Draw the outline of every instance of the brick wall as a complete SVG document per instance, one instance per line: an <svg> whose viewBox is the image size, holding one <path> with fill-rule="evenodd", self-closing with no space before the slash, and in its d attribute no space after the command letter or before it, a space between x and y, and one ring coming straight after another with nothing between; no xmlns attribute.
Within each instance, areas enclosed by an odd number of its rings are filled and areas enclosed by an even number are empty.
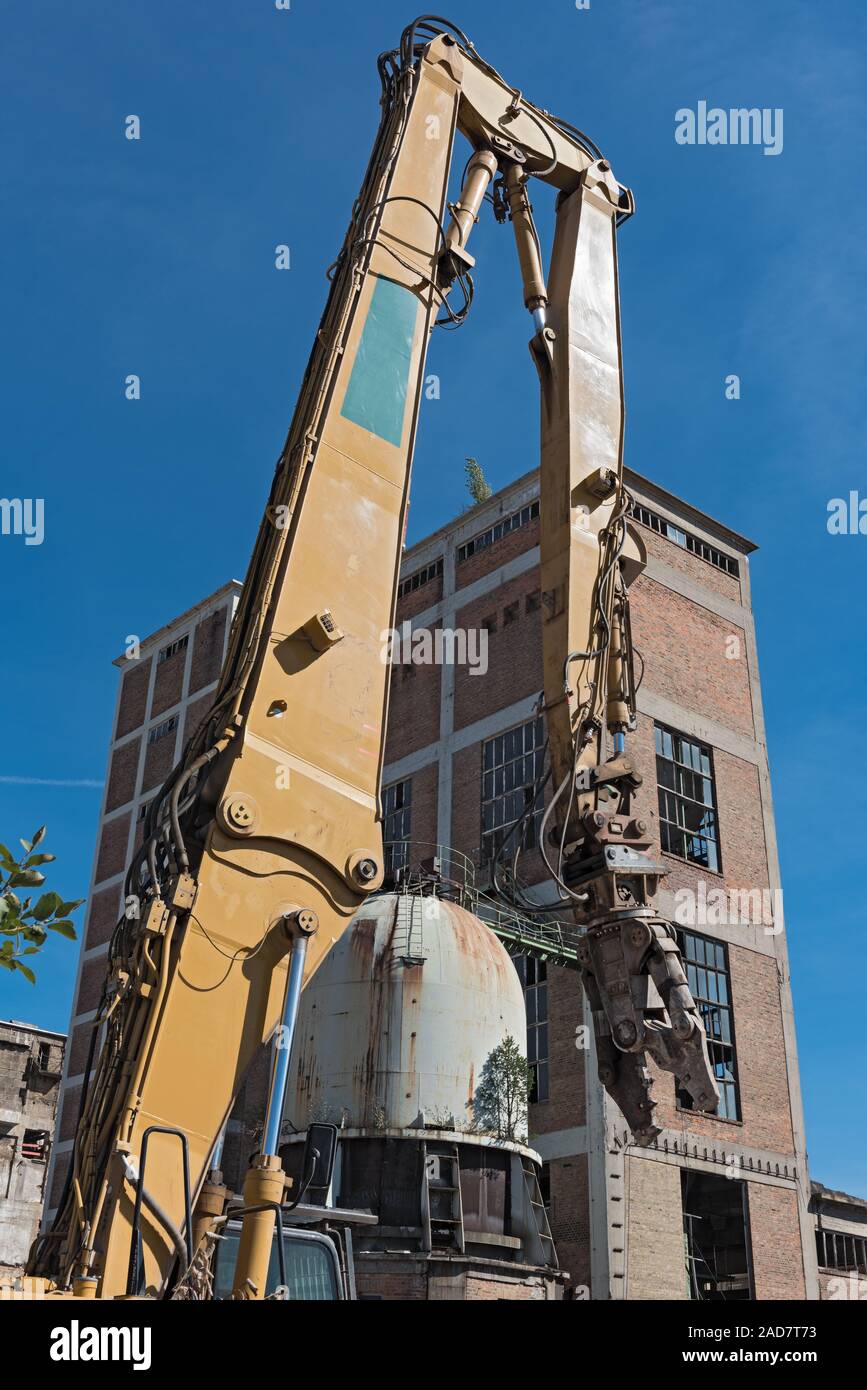
<svg viewBox="0 0 867 1390"><path fill-rule="evenodd" d="M93 1027L92 1021L75 1026L70 1036L68 1066L68 1076L75 1077L82 1075L85 1069ZM66 1109L75 1109L75 1107L66 1107Z"/></svg>
<svg viewBox="0 0 867 1390"><path fill-rule="evenodd" d="M396 626L439 603L442 598L443 590L443 582L442 575L438 575L398 599L396 613Z"/></svg>
<svg viewBox="0 0 867 1390"><path fill-rule="evenodd" d="M585 1076L586 1052L576 1046L575 1028L583 1020L583 990L577 972L549 965L547 970L549 1090L549 1099L531 1106L529 1120L531 1134L538 1135L583 1125L586 1120Z"/></svg>
<svg viewBox="0 0 867 1390"><path fill-rule="evenodd" d="M539 519L537 518L514 530L509 532L498 541L477 552L457 566L457 586L463 588L503 567L518 556L539 545ZM479 527L483 532L490 525L490 521ZM510 514L507 509L502 515Z"/></svg>
<svg viewBox="0 0 867 1390"><path fill-rule="evenodd" d="M182 648L157 665L151 704L150 716L151 720L180 702L182 694L184 673L186 658L186 650Z"/></svg>
<svg viewBox="0 0 867 1390"><path fill-rule="evenodd" d="M806 1297L796 1194L789 1189L750 1182L747 1186L753 1274L756 1298L760 1300L798 1300Z"/></svg>
<svg viewBox="0 0 867 1390"><path fill-rule="evenodd" d="M481 818L480 813L481 797L482 743L475 743L453 754L452 846L478 862L481 842Z"/></svg>
<svg viewBox="0 0 867 1390"><path fill-rule="evenodd" d="M104 823L100 839L96 872L96 882L101 882L122 872L126 866L126 856L131 816L129 812Z"/></svg>
<svg viewBox="0 0 867 1390"><path fill-rule="evenodd" d="M389 704L388 762L396 761L431 744L438 739L440 730L440 704L441 668L435 665L393 665L391 672Z"/></svg>
<svg viewBox="0 0 867 1390"><path fill-rule="evenodd" d="M111 761L105 807L106 812L110 812L134 799L141 741L137 737L121 745L114 750Z"/></svg>
<svg viewBox="0 0 867 1390"><path fill-rule="evenodd" d="M776 960L750 950L729 945L729 961L742 1119L740 1123L675 1109L675 1081L670 1074L659 1072L651 1062L655 1097L659 1103L655 1122L687 1134L704 1135L723 1143L743 1144L794 1156L794 1148Z"/></svg>
<svg viewBox="0 0 867 1390"><path fill-rule="evenodd" d="M542 682L542 636L539 610L527 613L527 598L539 591L539 571L535 568L501 586L492 594L486 594L457 610L455 626L466 631L479 629L486 618L495 616L497 630L489 633L487 641L488 667L486 674L473 674L470 665L456 667L455 674L454 727L459 729L541 690ZM510 622L505 622L506 610L516 606L518 615Z"/></svg>
<svg viewBox="0 0 867 1390"><path fill-rule="evenodd" d="M174 765L175 759L175 744L176 734L174 730L153 741L147 748L141 789L142 793L158 788L166 778Z"/></svg>
<svg viewBox="0 0 867 1390"><path fill-rule="evenodd" d="M145 718L151 661L150 657L130 665L123 674L119 704L115 738L121 738L141 725Z"/></svg>
<svg viewBox="0 0 867 1390"><path fill-rule="evenodd" d="M213 693L209 693L189 703L186 711L181 746L184 746L197 731L214 702Z"/></svg>
<svg viewBox="0 0 867 1390"><path fill-rule="evenodd" d="M564 1159L552 1160L549 1166L551 1197L549 1221L561 1270L568 1272L573 1288L583 1287L589 1288L591 1283L588 1160L586 1154L578 1154Z"/></svg>
<svg viewBox="0 0 867 1390"><path fill-rule="evenodd" d="M94 893L90 901L84 949L89 950L108 941L120 917L122 897L120 887L111 887Z"/></svg>
<svg viewBox="0 0 867 1390"><path fill-rule="evenodd" d="M627 1227L628 1235L627 1295L629 1299L656 1300L684 1300L688 1297L681 1215L681 1171L677 1165L655 1161L632 1154L626 1160Z"/></svg>
<svg viewBox="0 0 867 1390"><path fill-rule="evenodd" d="M226 622L228 609L224 606L198 624L195 630L189 688L191 694L198 691L218 678L222 664Z"/></svg>
<svg viewBox="0 0 867 1390"><path fill-rule="evenodd" d="M632 518L631 522L645 547L649 558L656 558L694 582L733 602L741 602L741 591L740 580L693 554Z"/></svg>
<svg viewBox="0 0 867 1390"><path fill-rule="evenodd" d="M630 590L634 642L645 661L644 683L650 688L694 713L710 718L739 733L753 736L754 730L744 631L727 620L643 575L636 580ZM731 637L738 638L741 657L726 657L727 650L735 650Z"/></svg>

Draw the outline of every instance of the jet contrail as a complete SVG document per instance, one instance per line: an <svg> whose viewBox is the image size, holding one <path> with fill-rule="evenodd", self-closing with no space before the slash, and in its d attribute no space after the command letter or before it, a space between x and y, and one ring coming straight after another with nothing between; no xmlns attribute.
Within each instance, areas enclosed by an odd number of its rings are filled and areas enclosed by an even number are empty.
<svg viewBox="0 0 867 1390"><path fill-rule="evenodd" d="M20 776L0 776L0 784L10 784L32 786L47 786L71 788L75 787L100 788L105 784L101 781L90 779L54 779Z"/></svg>

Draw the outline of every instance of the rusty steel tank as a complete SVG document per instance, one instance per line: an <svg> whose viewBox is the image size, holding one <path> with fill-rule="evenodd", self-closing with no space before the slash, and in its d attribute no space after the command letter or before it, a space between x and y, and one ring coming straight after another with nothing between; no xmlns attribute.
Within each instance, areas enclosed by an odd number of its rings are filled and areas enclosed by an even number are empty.
<svg viewBox="0 0 867 1390"><path fill-rule="evenodd" d="M311 1120L329 1120L348 1128L373 1130L435 1127L461 1131L472 1129L474 1093L482 1067L493 1050L510 1034L526 1053L526 1019L523 993L515 967L503 945L483 922L457 904L439 897L405 892L378 895L362 907L303 992L286 1114L299 1131Z"/></svg>

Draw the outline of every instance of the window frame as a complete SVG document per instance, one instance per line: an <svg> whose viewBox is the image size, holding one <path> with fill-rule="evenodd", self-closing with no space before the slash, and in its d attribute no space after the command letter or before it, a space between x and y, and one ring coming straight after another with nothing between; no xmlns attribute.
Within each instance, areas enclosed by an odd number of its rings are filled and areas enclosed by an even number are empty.
<svg viewBox="0 0 867 1390"><path fill-rule="evenodd" d="M544 768L545 740L544 717L539 714L495 734L481 742L480 831L480 864L492 865L505 838L526 810L528 803L526 796L540 782ZM532 816L527 820L531 835L523 840L522 847L525 851L538 846L538 829L544 809L544 789L539 785ZM513 818L496 821L496 811L492 815L493 823L486 827L486 807L495 808L520 792L525 794L523 806ZM507 786L511 779L508 769L529 757L533 759L533 780ZM522 733L522 751L505 758L507 740ZM497 744L503 740L503 758L497 762ZM533 730L533 741L528 748L525 732L528 728ZM489 776L491 780L491 793L486 792ZM496 791L498 781L502 781L502 788Z"/></svg>
<svg viewBox="0 0 867 1390"><path fill-rule="evenodd" d="M528 524L539 516L540 502L538 498L534 498L516 511L501 518L500 520L456 548L456 565L461 565L474 555L494 544L510 533Z"/></svg>
<svg viewBox="0 0 867 1390"><path fill-rule="evenodd" d="M147 746L150 747L177 731L179 724L179 715L176 713L154 725L148 730L147 739Z"/></svg>
<svg viewBox="0 0 867 1390"><path fill-rule="evenodd" d="M168 660L180 652L186 651L189 644L189 633L185 633L159 650L157 660L157 666L161 665Z"/></svg>
<svg viewBox="0 0 867 1390"><path fill-rule="evenodd" d="M728 946L726 942L688 928L677 927L677 939L690 989L699 1011L705 1030L712 1069L727 1109L729 1095L733 1101L734 1114L717 1112L712 1118L729 1123L743 1123L734 1003ZM721 1025L719 1038L707 1025L706 1013L715 1010L728 1015L729 1042L723 1040ZM724 977L726 999L721 1001L718 980L714 984L717 1000L710 998L710 988L701 993L701 971L708 979L711 974ZM693 1104L688 1094L676 1087L676 1108L680 1111L693 1111ZM731 1080L717 1074L716 1065L725 1066L726 1055L721 1049L729 1049ZM704 960L699 962L698 953L690 954L689 940L702 943L705 951ZM708 945L713 946L715 965L709 966L706 949ZM721 967L716 963L721 953L723 963ZM690 975L695 972L695 981Z"/></svg>
<svg viewBox="0 0 867 1390"><path fill-rule="evenodd" d="M382 788L381 799L385 871L388 876L406 865L411 837L412 809L412 776L389 784ZM387 830L388 820L399 816L405 823L405 830L402 834L388 835ZM392 794L403 793L399 804L389 806ZM399 855L395 853L402 846L405 852Z"/></svg>
<svg viewBox="0 0 867 1390"><path fill-rule="evenodd" d="M525 1003L527 1042L527 1061L530 1083L528 1090L528 1104L542 1104L550 1099L550 1018L548 1002L548 990L547 961L520 952L512 957L523 991Z"/></svg>
<svg viewBox="0 0 867 1390"><path fill-rule="evenodd" d="M654 719L654 746L660 845L663 852L683 862L710 873L719 875L723 873L718 799L713 747ZM702 808L711 814L714 834L700 829L693 830L673 819L668 813L667 797L675 798L675 812L679 806ZM690 840L699 840L713 846L717 863L706 862L670 847L673 839L672 830L682 836L682 843L685 847ZM711 802L702 801L680 790L683 772L710 784ZM676 741L697 750L699 757L699 768L692 760L688 763L679 756L667 756L664 751L666 737L672 742L673 755ZM673 786L668 786L660 779L660 763L672 765L675 770ZM701 766L701 761L706 756L709 771L705 772Z"/></svg>

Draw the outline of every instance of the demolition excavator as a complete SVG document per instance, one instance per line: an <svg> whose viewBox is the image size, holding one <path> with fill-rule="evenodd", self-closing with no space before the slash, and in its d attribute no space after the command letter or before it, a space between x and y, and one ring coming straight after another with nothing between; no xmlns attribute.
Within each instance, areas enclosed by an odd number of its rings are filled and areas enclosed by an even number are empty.
<svg viewBox="0 0 867 1390"><path fill-rule="evenodd" d="M110 942L108 970L93 1033L68 1179L54 1222L35 1244L28 1270L33 1291L60 1296L191 1296L190 1272L226 1211L215 1152L247 1069L261 1046L277 1034L261 1151L250 1163L241 1208L234 1296L263 1298L272 1243L288 1184L278 1152L289 1052L301 988L385 874L379 799L389 678L381 635L393 626L413 450L428 341L434 326L462 324L473 299L472 230L485 204L514 232L541 391L541 578L548 789L539 838L555 896L536 910L579 924L580 969L593 1014L599 1075L641 1145L656 1135L648 1060L675 1074L697 1109L714 1110L718 1098L698 1009L688 988L673 929L655 906L662 866L635 803L642 782L625 747L637 719L628 590L644 562L622 476L624 417L616 232L633 211L633 199L590 138L533 103L483 60L459 28L429 15L408 26L397 49L379 57L383 116L340 254L329 272L330 290L253 552L213 706L147 811L142 844L126 873L125 912ZM531 179L556 191L556 230L547 280L530 198ZM456 200L449 202L449 174L458 133L470 146Z"/></svg>

